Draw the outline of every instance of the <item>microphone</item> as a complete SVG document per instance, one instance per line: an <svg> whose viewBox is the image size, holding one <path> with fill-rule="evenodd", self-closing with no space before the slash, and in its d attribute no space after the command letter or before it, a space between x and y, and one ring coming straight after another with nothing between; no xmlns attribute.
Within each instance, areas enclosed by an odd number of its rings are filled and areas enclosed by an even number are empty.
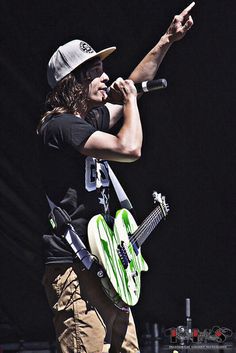
<svg viewBox="0 0 236 353"><path fill-rule="evenodd" d="M152 91L162 89L167 87L167 83L166 79L157 79L155 80L145 81L138 83L136 83L134 84L137 90L137 93L143 93ZM111 95L111 87L107 87L106 89L106 93L108 94L108 97L110 93Z"/></svg>
<svg viewBox="0 0 236 353"><path fill-rule="evenodd" d="M166 79L155 79L157 80L145 81L139 83L135 83L135 86L137 90L137 93L144 93L156 90L162 89L167 87L167 83Z"/></svg>

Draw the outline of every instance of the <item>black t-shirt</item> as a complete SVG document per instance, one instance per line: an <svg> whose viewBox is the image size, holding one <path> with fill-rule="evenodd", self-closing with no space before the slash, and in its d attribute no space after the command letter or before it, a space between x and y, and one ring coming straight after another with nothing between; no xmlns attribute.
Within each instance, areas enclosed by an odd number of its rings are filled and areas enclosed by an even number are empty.
<svg viewBox="0 0 236 353"><path fill-rule="evenodd" d="M90 218L96 214L101 213L96 188L95 169L94 158L82 155L79 151L80 146L97 130L107 131L109 126L109 110L105 107L101 107L93 110L83 119L77 116L70 114L63 114L51 117L46 121L40 130L40 145L43 180L46 193L52 202L67 211L71 218L74 227L85 243L87 243L87 225ZM73 261L73 253L68 244L60 237L50 233L43 236L45 251L46 263L59 263L57 262L69 263ZM102 182L105 187L109 186L109 179L105 168L102 174Z"/></svg>

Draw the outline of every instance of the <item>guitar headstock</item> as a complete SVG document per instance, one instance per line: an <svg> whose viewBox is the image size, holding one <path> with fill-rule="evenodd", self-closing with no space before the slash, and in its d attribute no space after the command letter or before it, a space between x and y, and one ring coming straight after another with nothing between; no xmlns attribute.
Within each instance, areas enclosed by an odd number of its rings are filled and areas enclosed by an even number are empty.
<svg viewBox="0 0 236 353"><path fill-rule="evenodd" d="M169 211L169 205L166 203L165 196L162 196L161 193L157 193L157 191L153 191L152 195L154 200L154 203L159 203L160 206L163 213L164 218L165 217Z"/></svg>

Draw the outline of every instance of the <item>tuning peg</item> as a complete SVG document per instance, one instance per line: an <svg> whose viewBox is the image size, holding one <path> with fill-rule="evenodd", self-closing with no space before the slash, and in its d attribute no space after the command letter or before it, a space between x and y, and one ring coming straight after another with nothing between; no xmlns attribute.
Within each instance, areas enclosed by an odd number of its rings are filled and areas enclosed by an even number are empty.
<svg viewBox="0 0 236 353"><path fill-rule="evenodd" d="M157 191L154 190L152 194L153 198L156 198L158 194Z"/></svg>
<svg viewBox="0 0 236 353"><path fill-rule="evenodd" d="M162 198L161 193L157 193L157 191L153 191L152 195L154 200L154 203L158 202L161 203L162 202Z"/></svg>

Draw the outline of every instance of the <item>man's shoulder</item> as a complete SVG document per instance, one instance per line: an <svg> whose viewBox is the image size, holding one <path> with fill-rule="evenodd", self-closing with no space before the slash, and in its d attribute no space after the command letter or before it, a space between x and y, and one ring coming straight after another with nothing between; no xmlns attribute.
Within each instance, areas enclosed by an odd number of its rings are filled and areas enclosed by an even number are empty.
<svg viewBox="0 0 236 353"><path fill-rule="evenodd" d="M68 113L63 113L61 114L55 115L51 117L50 121L55 124L62 124L70 122L68 121L73 121L78 120L76 119L82 120L82 118L76 115Z"/></svg>
<svg viewBox="0 0 236 353"><path fill-rule="evenodd" d="M51 129L66 129L73 125L83 125L88 124L84 119L79 116L72 114L66 113L61 114L55 115L49 119L48 124L48 128Z"/></svg>

